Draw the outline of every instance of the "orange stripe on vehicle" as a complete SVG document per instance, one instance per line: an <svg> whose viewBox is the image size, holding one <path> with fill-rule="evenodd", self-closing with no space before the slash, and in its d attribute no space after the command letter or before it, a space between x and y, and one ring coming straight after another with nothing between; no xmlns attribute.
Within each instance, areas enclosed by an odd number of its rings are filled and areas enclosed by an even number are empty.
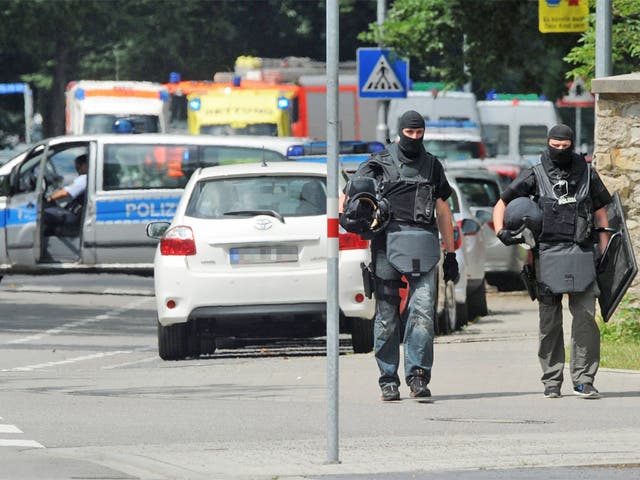
<svg viewBox="0 0 640 480"><path fill-rule="evenodd" d="M123 88L124 89L107 89L85 90L85 97L99 97L103 96L118 97L128 97L151 98L159 99L160 95L159 91L143 91L127 89Z"/></svg>

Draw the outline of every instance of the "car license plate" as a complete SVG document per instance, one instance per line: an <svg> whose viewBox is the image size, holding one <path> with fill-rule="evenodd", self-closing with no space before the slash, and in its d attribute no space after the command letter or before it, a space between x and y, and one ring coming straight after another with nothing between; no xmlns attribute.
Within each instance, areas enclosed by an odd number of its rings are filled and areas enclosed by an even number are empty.
<svg viewBox="0 0 640 480"><path fill-rule="evenodd" d="M275 263L298 262L298 248L295 246L274 246L272 247L251 247L231 248L229 252L230 258L231 265L242 264L254 264Z"/></svg>

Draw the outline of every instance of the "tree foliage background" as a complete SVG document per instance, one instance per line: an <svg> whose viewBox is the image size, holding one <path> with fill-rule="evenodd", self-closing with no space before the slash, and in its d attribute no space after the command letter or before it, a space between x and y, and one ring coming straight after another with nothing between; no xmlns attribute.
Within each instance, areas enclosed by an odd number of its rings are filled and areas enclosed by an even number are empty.
<svg viewBox="0 0 640 480"><path fill-rule="evenodd" d="M166 82L171 71L179 71L184 79L212 79L214 72L232 70L235 59L239 54L269 57L304 56L320 60L325 59L325 0L0 0L0 82L28 82L35 91L35 109L45 116L45 133L51 135L64 133L64 91L68 81L80 79L121 79ZM593 74L594 24L586 34L542 34L538 31L537 0L389 0L383 38L375 25L377 0L340 0L340 60L353 60L358 47L377 45L379 39L411 60L411 75L414 80L438 80L458 89L469 80L479 98L492 89L505 92L534 92L555 99L563 94L567 73ZM637 66L640 51L639 0L614 0L614 67L617 73L624 73ZM1 108L8 102L21 99L2 99Z"/></svg>

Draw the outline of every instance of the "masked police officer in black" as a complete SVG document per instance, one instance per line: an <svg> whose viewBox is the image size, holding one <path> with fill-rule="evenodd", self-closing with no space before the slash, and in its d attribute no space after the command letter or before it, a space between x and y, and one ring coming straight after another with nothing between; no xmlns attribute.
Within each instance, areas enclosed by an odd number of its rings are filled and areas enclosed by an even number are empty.
<svg viewBox="0 0 640 480"><path fill-rule="evenodd" d="M340 222L347 230L356 231L372 239L371 248L376 300L376 314L374 322L375 356L380 372L379 382L383 401L400 400L398 372L400 352L400 301L399 290L403 274L409 283L409 289L404 336L404 367L405 379L413 398L431 397L431 393L428 387L433 363L433 351L436 280L433 269L440 259L441 247L438 229L446 248L443 269L445 280L458 280L458 267L454 250L452 216L447 200L452 191L438 159L426 151L423 144L425 119L416 111L407 111L399 120L399 139L383 152L374 154L360 166L345 190L346 197ZM363 195L368 198L377 197L373 202L353 201ZM352 226L363 222L361 230Z"/></svg>
<svg viewBox="0 0 640 480"><path fill-rule="evenodd" d="M538 355L543 373L544 395L548 398L560 398L565 356L562 319L562 295L567 292L572 316L570 362L570 369L574 394L584 398L599 398L600 394L594 386L594 379L599 366L600 352L600 335L595 319L595 301L599 293L596 281L596 261L608 243L608 233L597 232L596 227L607 227L606 205L613 199L598 175L582 156L574 152L574 134L570 127L560 124L549 129L547 150L541 154L541 162L534 167L523 170L502 194L494 209L493 218L498 238L506 245L521 243L523 239L514 237L514 232L504 229L504 216L508 203L518 197L530 196L537 202L542 214L542 228L534 254L537 294L539 305L539 346Z"/></svg>

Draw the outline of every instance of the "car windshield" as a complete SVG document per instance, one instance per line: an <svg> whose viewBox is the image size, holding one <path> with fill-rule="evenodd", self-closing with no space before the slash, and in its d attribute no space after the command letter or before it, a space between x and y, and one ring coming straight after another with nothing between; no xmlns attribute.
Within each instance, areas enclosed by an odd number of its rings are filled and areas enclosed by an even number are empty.
<svg viewBox="0 0 640 480"><path fill-rule="evenodd" d="M244 211L248 215L256 215L256 212L273 211L285 217L326 215L326 181L324 177L304 176L260 176L202 180L196 184L189 200L185 214L192 217L212 219L231 218L241 218Z"/></svg>
<svg viewBox="0 0 640 480"><path fill-rule="evenodd" d="M274 123L259 123L257 124L248 124L241 126L236 126L227 124L215 125L203 125L200 129L200 134L217 135L250 135L273 136L278 136L277 125Z"/></svg>
<svg viewBox="0 0 640 480"><path fill-rule="evenodd" d="M456 182L469 207L493 207L499 199L500 192L498 184L492 181L482 179L470 178L456 178Z"/></svg>
<svg viewBox="0 0 640 480"><path fill-rule="evenodd" d="M159 117L152 115L136 115L132 116L107 114L96 114L85 116L84 133L112 133L114 122L119 119L126 118L133 122L136 133L155 133L159 132Z"/></svg>
<svg viewBox="0 0 640 480"><path fill-rule="evenodd" d="M448 160L452 161L461 160L465 160L475 158L480 158L481 155L479 142L455 140L444 140L426 139L424 142L425 149L436 157L441 160Z"/></svg>
<svg viewBox="0 0 640 480"><path fill-rule="evenodd" d="M525 126L520 126L520 132L519 151L520 155L539 155L543 149L544 151L547 141L547 127L544 125L529 125Z"/></svg>

